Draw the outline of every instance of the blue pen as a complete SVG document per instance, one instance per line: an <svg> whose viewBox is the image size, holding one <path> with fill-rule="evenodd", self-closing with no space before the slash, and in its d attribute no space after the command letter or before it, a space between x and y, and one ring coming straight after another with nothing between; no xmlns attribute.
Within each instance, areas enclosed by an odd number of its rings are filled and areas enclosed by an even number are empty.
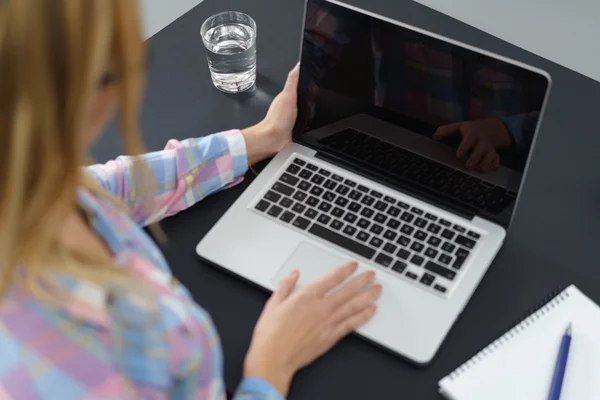
<svg viewBox="0 0 600 400"><path fill-rule="evenodd" d="M569 350L571 341L572 325L570 322L563 336L558 356L556 362L550 390L548 397L548 400L559 400L568 359Z"/></svg>

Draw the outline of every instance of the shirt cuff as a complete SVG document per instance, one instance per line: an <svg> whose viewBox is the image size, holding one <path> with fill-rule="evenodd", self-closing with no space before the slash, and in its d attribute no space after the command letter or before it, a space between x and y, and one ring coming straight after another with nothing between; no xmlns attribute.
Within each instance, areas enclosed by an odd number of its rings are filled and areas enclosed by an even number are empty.
<svg viewBox="0 0 600 400"><path fill-rule="evenodd" d="M234 399L256 398L267 400L285 400L283 396L269 383L262 379L253 377L249 377L244 379L239 386Z"/></svg>
<svg viewBox="0 0 600 400"><path fill-rule="evenodd" d="M248 162L246 144L243 136L240 130L232 130L221 133L227 141L232 162L232 167L233 175L236 180L244 176L248 169Z"/></svg>

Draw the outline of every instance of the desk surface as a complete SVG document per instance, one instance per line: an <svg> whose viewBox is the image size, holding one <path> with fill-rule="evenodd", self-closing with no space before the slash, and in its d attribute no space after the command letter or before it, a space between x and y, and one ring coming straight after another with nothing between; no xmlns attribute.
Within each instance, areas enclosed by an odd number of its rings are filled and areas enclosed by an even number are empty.
<svg viewBox="0 0 600 400"><path fill-rule="evenodd" d="M400 20L525 62L547 70L553 78L553 88L517 214L504 246L430 367L419 369L354 337L347 338L328 354L297 375L289 399L369 399L400 398L426 400L439 398L436 382L487 344L555 286L573 283L600 304L600 269L597 226L600 215L600 168L597 155L600 144L597 121L600 110L600 84L409 0L350 0L351 3ZM303 0L207 0L151 39L149 43L154 54L142 116L142 126L145 142L151 150L161 149L169 138L186 138L253 124L263 117L272 99L282 86L288 71L298 59ZM164 251L176 276L190 289L196 300L210 312L221 335L225 357L225 377L228 388L233 390L240 380L243 359L256 321L267 297L264 293L198 260L194 247L250 182L251 176L240 186L220 193L162 223L171 241ZM258 88L254 93L232 96L225 95L212 88L199 31L202 22L211 14L232 8L252 14L258 25ZM118 155L120 146L112 126L94 149L95 160L103 161Z"/></svg>

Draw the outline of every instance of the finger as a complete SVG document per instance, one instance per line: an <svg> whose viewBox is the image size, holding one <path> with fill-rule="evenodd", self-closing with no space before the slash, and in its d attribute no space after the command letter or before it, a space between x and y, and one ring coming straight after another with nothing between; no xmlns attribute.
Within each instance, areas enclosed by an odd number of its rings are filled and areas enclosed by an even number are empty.
<svg viewBox="0 0 600 400"><path fill-rule="evenodd" d="M295 287L297 283L299 278L299 274L298 270L294 270L287 276L281 280L278 284L277 288L273 294L269 302L273 303L278 304L287 299Z"/></svg>
<svg viewBox="0 0 600 400"><path fill-rule="evenodd" d="M497 155L496 151L492 148L490 147L487 152L482 159L480 165L482 170L485 172L491 171L494 167L495 163L497 159Z"/></svg>
<svg viewBox="0 0 600 400"><path fill-rule="evenodd" d="M466 166L469 169L473 169L478 166L482 159L490 148L483 142L479 142L471 154L467 161Z"/></svg>
<svg viewBox="0 0 600 400"><path fill-rule="evenodd" d="M289 73L286 82L285 86L285 90L297 91L298 83L299 79L300 65L299 62Z"/></svg>
<svg viewBox="0 0 600 400"><path fill-rule="evenodd" d="M374 281L375 277L375 273L372 271L367 271L355 277L337 291L330 296L331 297L328 301L331 307L335 310L339 307L347 302L365 289L368 285Z"/></svg>
<svg viewBox="0 0 600 400"><path fill-rule="evenodd" d="M334 324L338 324L354 315L375 301L381 295L382 285L373 285L369 289L355 294L343 303L341 303L339 309L333 313L333 318L332 320Z"/></svg>
<svg viewBox="0 0 600 400"><path fill-rule="evenodd" d="M376 313L377 307L375 304L370 304L362 309L358 312L352 315L341 322L335 327L332 334L335 342L339 341L341 339L357 329L363 325L371 319L374 315Z"/></svg>
<svg viewBox="0 0 600 400"><path fill-rule="evenodd" d="M464 136L462 141L457 150L457 157L462 158L466 156L471 149L475 146L476 142L476 136L471 134Z"/></svg>
<svg viewBox="0 0 600 400"><path fill-rule="evenodd" d="M494 162L493 165L493 169L496 170L500 167L500 156L497 152L496 155L496 157Z"/></svg>
<svg viewBox="0 0 600 400"><path fill-rule="evenodd" d="M451 124L438 127L436 131L433 136L434 139L442 139L456 134L461 132L460 131L461 123L455 123Z"/></svg>
<svg viewBox="0 0 600 400"><path fill-rule="evenodd" d="M357 262L350 262L338 268L318 280L312 284L306 287L306 291L318 296L322 296L345 281L348 278L357 270L358 266Z"/></svg>

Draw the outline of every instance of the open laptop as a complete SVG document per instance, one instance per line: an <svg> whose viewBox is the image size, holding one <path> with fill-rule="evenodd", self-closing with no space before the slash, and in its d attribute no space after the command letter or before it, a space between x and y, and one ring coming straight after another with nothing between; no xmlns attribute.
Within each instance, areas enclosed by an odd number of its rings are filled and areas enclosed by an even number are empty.
<svg viewBox="0 0 600 400"><path fill-rule="evenodd" d="M268 290L273 290L280 279L296 268L300 270L300 287L348 261L359 260L359 271L374 270L383 289L376 316L356 333L417 364L426 365L431 361L502 245L516 206L549 90L550 78L545 72L471 46L336 1L308 0L306 5L298 96L299 116L294 131L294 142L277 155L197 246L197 253L204 259ZM432 137L439 127L464 121L472 122L461 125L475 143L497 143L498 148L488 146L483 159L500 160L496 169L482 173L481 162L473 169L466 168L467 158L456 157L463 135L459 133L441 140Z"/></svg>

